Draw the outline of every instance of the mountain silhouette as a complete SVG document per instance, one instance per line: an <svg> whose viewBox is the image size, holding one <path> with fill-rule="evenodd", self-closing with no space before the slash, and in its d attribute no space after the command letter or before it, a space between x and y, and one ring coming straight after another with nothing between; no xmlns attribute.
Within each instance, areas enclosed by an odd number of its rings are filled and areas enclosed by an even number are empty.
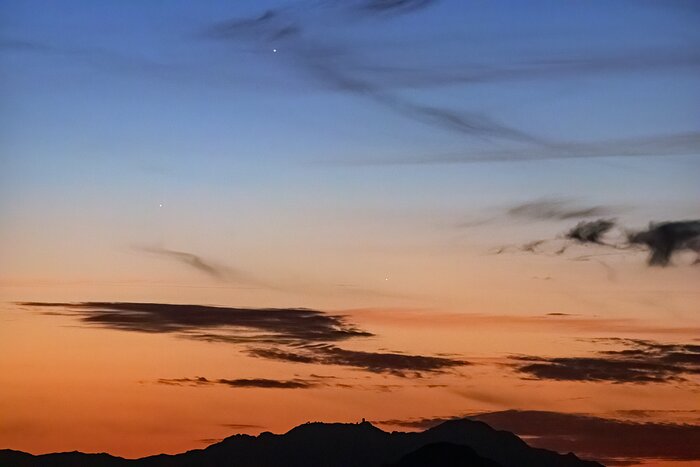
<svg viewBox="0 0 700 467"><path fill-rule="evenodd" d="M387 465L387 467L420 467L429 466L452 467L502 467L502 465L494 461L480 456L471 448L467 446L450 443L433 443L424 446L406 455L398 462L394 464Z"/></svg>
<svg viewBox="0 0 700 467"><path fill-rule="evenodd" d="M257 436L234 435L206 448L173 455L164 454L135 459L125 459L105 454L87 454L76 452L34 455L12 450L0 450L0 465L11 467L196 467L216 466L245 467L413 467L420 466L445 467L602 467L599 463L580 459L571 453L564 455L547 450L531 447L511 432L495 430L483 422L466 419L448 421L422 432L386 432L367 422L355 424L331 423L306 423L280 435L264 432Z"/></svg>

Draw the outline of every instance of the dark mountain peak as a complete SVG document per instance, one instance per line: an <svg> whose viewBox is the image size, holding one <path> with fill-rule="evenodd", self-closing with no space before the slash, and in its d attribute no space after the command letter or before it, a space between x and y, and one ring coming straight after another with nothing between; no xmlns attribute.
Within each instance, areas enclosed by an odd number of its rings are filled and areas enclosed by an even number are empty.
<svg viewBox="0 0 700 467"><path fill-rule="evenodd" d="M448 420L425 431L426 434L444 434L461 437L465 437L475 441L483 439L492 439L501 442L513 443L517 445L525 445L527 444L512 432L496 430L484 422L467 418L456 419Z"/></svg>
<svg viewBox="0 0 700 467"><path fill-rule="evenodd" d="M464 429L473 430L493 431L495 430L485 423L480 421L467 418L455 418L453 419L447 420L429 429L428 431L435 430L446 430L451 429L466 430Z"/></svg>
<svg viewBox="0 0 700 467"><path fill-rule="evenodd" d="M386 467L418 467L429 466L452 467L503 467L499 463L480 456L470 447L451 443L440 442L426 445L406 455L397 462Z"/></svg>
<svg viewBox="0 0 700 467"><path fill-rule="evenodd" d="M238 433L225 438L217 444L232 442L243 440L257 438L254 436ZM277 436L270 432L261 432L257 437L260 438L268 436Z"/></svg>
<svg viewBox="0 0 700 467"><path fill-rule="evenodd" d="M497 461L504 466L514 465L519 467L530 466L577 466L600 467L600 463L582 460L572 453L564 455L544 449L532 448L520 438L511 432L494 429L486 423L467 418L446 421L420 434L435 442L448 442L472 447L480 456Z"/></svg>
<svg viewBox="0 0 700 467"><path fill-rule="evenodd" d="M286 435L310 434L327 436L326 435L359 434L387 434L384 431L376 427L369 422L364 421L357 423L336 423L314 422L308 422L293 428Z"/></svg>

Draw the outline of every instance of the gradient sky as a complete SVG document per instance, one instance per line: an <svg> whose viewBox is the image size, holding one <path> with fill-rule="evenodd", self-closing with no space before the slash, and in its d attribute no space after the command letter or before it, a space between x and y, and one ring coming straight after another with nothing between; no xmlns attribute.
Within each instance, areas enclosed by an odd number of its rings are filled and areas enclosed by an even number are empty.
<svg viewBox="0 0 700 467"><path fill-rule="evenodd" d="M700 271L693 252L682 252L665 268L648 267L645 250L574 244L561 236L581 219L614 218L618 225L605 241L619 246L625 232L648 227L649 222L700 219L700 10L692 1L411 1L406 8L380 9L377 1L101 1L1 1L0 9L0 315L0 446L37 453L74 449L132 456L195 449L236 432L284 431L308 420L355 421L363 417L394 429L419 420L512 409L546 411L649 422L698 425L698 356ZM253 353L262 345L191 337L205 328L126 329L96 315L104 307L38 306L21 303L140 302L166 304L193 304L240 308L308 308L342 318L342 323L374 335L336 341L273 342L278 349L302 348L315 362L292 362ZM614 373L598 380L554 377L526 371L523 356L547 366L549 357L619 358L606 351L635 349L655 362L686 352L689 364L640 382ZM365 353L421 356L471 363L433 369L400 370L348 362L313 350L314 343ZM649 465L678 465L700 461L687 454L660 453ZM305 387L267 388L217 382L260 378ZM636 456L586 447L588 455L606 460ZM521 245L545 239L531 252ZM224 333L219 322L204 327Z"/></svg>

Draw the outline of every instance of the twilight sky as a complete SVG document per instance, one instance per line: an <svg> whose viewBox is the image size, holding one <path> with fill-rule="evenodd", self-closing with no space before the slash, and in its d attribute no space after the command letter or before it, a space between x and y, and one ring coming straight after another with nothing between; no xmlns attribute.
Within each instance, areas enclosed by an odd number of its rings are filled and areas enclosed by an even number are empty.
<svg viewBox="0 0 700 467"><path fill-rule="evenodd" d="M198 448L236 432L284 431L307 420L354 421L364 417L388 429L421 428L436 420L479 413L489 423L520 433L533 443L609 462L636 460L651 465L688 465L700 461L698 423L700 332L698 238L663 267L648 266L648 245L628 245L625 234L649 228L649 222L700 220L700 9L692 0L540 1L380 0L236 1L64 1L0 0L0 446L37 453L74 449L134 456ZM630 439L662 439L659 422L678 430L679 446L659 441L657 451L610 446L591 434L605 421ZM576 224L600 219L615 222L599 241L580 242L565 236ZM577 426L578 445L558 446L553 436ZM546 415L551 431L526 434L521 427Z"/></svg>

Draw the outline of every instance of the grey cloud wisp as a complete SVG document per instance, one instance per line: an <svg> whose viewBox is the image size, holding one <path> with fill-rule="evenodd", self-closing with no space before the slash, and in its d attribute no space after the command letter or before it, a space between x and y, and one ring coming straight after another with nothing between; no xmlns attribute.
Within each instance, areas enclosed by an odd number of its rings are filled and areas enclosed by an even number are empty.
<svg viewBox="0 0 700 467"><path fill-rule="evenodd" d="M609 215L614 212L613 208L606 206L581 206L569 200L565 199L548 198L539 200L518 204L507 209L506 213L509 217L536 220L565 220L594 217Z"/></svg>
<svg viewBox="0 0 700 467"><path fill-rule="evenodd" d="M501 139L530 144L547 144L540 138L500 123L486 115L472 111L458 112L433 105L419 104L406 99L395 93L388 92L387 87L366 73L369 68L363 65L357 54L351 54L351 47L322 44L304 35L303 18L288 10L271 10L255 18L221 22L206 29L203 36L213 39L249 43L263 42L272 46L283 48L285 55L296 68L334 89L368 99L381 106L412 119L451 131L486 139ZM375 2L367 2L367 11L386 11L403 9L421 2Z"/></svg>
<svg viewBox="0 0 700 467"><path fill-rule="evenodd" d="M289 380L284 380L261 378L253 378L247 379L243 378L235 379L209 379L205 377L198 376L193 378L159 379L157 382L159 384L177 386L212 386L216 385L225 386L232 388L252 388L275 389L308 389L318 385L314 381L297 378Z"/></svg>
<svg viewBox="0 0 700 467"><path fill-rule="evenodd" d="M589 56L548 57L499 67L474 65L457 66L446 70L432 67L412 69L399 66L374 66L353 46L332 40L316 41L309 32L308 18L303 10L282 9L268 12L249 20L237 20L219 23L206 30L204 36L214 39L246 43L263 43L283 49L285 57L294 67L333 89L367 99L389 110L411 119L484 141L517 143L519 147L507 149L489 149L463 153L417 157L408 156L382 160L372 157L364 160L344 160L341 164L356 165L458 163L604 157L616 156L621 157L660 156L696 154L700 151L700 133L694 132L655 135L616 140L581 142L555 141L502 123L486 113L472 109L457 111L440 106L415 102L403 97L396 89L401 87L430 86L459 83L472 84L517 79L542 79L587 73L637 72L679 67L700 68L700 55L693 51L645 51L624 56L599 55ZM408 12L422 9L434 2L397 0L393 1L367 1L361 9L384 17L386 12Z"/></svg>
<svg viewBox="0 0 700 467"><path fill-rule="evenodd" d="M279 48L281 53L276 55L276 63L286 63L313 81L338 91L364 99L407 118L486 142L500 144L482 150L462 151L448 154L408 155L387 159L373 156L364 160L354 158L332 162L347 165L435 164L522 161L619 156L623 157L697 155L700 151L700 135L693 131L629 138L620 140L572 142L554 140L504 123L489 113L479 110L478 103L462 102L458 111L428 102L413 101L399 91L406 88L422 88L460 84L469 85L518 80L547 80L601 73L643 73L672 69L700 69L700 53L690 47L628 51L624 53L592 52L588 51L536 56L518 60L492 60L488 63L462 63L424 64L376 64L368 52L386 46L382 43L358 44L326 32L320 40L316 30L317 23L344 28L395 20L404 15L422 13L440 2L433 0L356 0L347 2L318 0L303 2L264 11L251 17L220 21L200 29L198 38L228 43L238 50L258 51ZM201 81L207 74L221 84L221 74L206 72L207 67L187 65L187 60L177 65L152 62L134 57L123 57L109 51L89 48L77 50L15 38L0 39L0 50L23 53L48 54L82 60L91 66L111 66L121 70L146 72L164 79L178 78ZM517 147L505 148L499 143L514 143ZM423 46L431 40L422 38Z"/></svg>
<svg viewBox="0 0 700 467"><path fill-rule="evenodd" d="M198 305L150 303L104 302L58 303L26 302L19 305L35 309L50 309L49 313L56 314L56 308L68 316L76 317L82 324L115 330L146 333L165 333L196 340L237 345L249 356L292 363L345 366L375 373L391 374L397 376L419 376L429 373L437 373L467 365L466 361L456 358L407 354L396 352L387 352L348 350L340 347L335 343L373 336L370 332L355 327L348 323L344 316L328 314L316 310L301 308L269 308L265 309L221 307Z"/></svg>
<svg viewBox="0 0 700 467"><path fill-rule="evenodd" d="M514 357L517 370L529 378L545 380L647 384L652 383L665 383L685 381L690 375L700 375L700 345L688 344L669 344L643 340L627 339L607 339L602 342L619 345L620 348L612 350L599 350L594 355L578 357L542 357L526 356Z"/></svg>
<svg viewBox="0 0 700 467"><path fill-rule="evenodd" d="M173 250L157 247L134 247L135 250L157 255L162 257L172 259L197 270L207 275L216 279L223 279L234 272L228 268L214 265L197 255L186 252Z"/></svg>

